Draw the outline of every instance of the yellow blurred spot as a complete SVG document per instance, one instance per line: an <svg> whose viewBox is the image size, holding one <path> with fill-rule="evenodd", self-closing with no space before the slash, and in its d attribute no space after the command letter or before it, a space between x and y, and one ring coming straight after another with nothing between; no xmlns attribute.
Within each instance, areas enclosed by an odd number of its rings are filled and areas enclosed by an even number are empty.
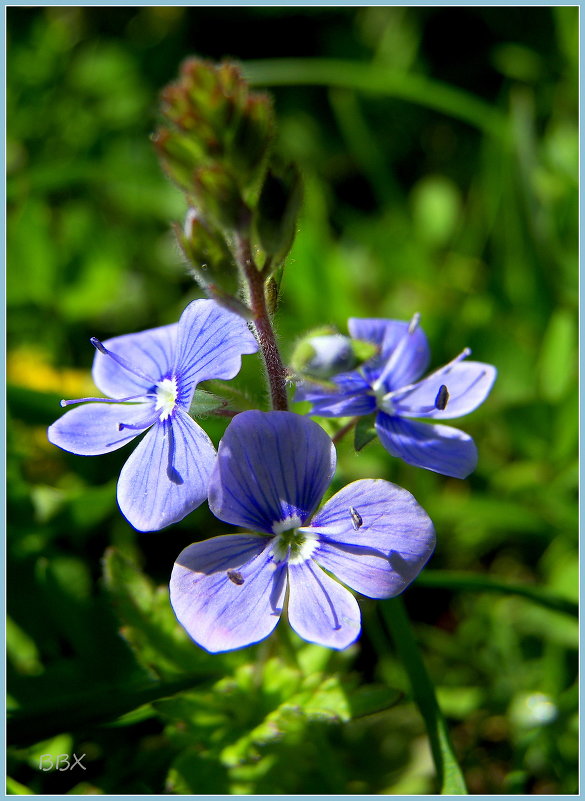
<svg viewBox="0 0 585 801"><path fill-rule="evenodd" d="M47 353L32 346L28 345L11 350L7 355L7 380L14 385L41 392L54 392L66 399L97 395L90 371L67 368L56 368L49 363Z"/></svg>

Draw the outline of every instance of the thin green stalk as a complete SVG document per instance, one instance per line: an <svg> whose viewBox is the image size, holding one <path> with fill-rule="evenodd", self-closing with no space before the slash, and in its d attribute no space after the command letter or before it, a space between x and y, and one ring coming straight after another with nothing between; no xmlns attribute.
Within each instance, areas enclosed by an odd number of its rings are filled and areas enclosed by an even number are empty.
<svg viewBox="0 0 585 801"><path fill-rule="evenodd" d="M577 603L552 593L544 588L540 588L510 583L479 574L468 573L456 571L435 571L422 572L417 581L417 586L421 586L473 592L485 592L516 595L529 600L551 610L563 613L578 618L579 609Z"/></svg>
<svg viewBox="0 0 585 801"><path fill-rule="evenodd" d="M336 444L344 438L356 425L360 417L354 417L346 424L336 432L332 438L332 443Z"/></svg>
<svg viewBox="0 0 585 801"><path fill-rule="evenodd" d="M245 76L254 85L272 86L283 85L321 85L347 88L390 96L427 107L470 124L488 135L500 139L509 137L509 125L505 114L482 100L462 90L421 75L385 68L377 64L330 59L268 59L260 61L248 61L243 66Z"/></svg>
<svg viewBox="0 0 585 801"><path fill-rule="evenodd" d="M447 725L437 701L433 684L426 669L401 597L397 597L383 602L381 606L383 617L391 633L397 651L408 675L413 697L424 720L437 773L441 794L452 795L467 794L466 785L449 736Z"/></svg>

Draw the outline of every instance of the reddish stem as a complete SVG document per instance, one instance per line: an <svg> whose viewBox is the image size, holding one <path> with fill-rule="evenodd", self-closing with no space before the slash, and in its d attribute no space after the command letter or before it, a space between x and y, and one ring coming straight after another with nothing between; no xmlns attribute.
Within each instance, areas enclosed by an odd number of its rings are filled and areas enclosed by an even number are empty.
<svg viewBox="0 0 585 801"><path fill-rule="evenodd" d="M250 297L250 305L254 315L254 324L265 366L266 374L271 396L273 410L288 410L288 402L285 379L286 374L266 304L263 274L258 270L251 252L249 239L242 237L238 241L238 261L245 275L249 289Z"/></svg>

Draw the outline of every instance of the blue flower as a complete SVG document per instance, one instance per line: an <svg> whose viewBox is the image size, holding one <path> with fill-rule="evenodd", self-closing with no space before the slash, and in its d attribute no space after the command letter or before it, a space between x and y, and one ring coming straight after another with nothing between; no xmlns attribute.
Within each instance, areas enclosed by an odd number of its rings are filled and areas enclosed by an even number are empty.
<svg viewBox="0 0 585 801"><path fill-rule="evenodd" d="M210 652L228 651L261 641L273 631L286 603L290 625L303 639L336 649L346 648L360 633L360 611L355 597L328 573L361 594L374 598L387 598L401 593L420 571L434 550L435 536L431 520L410 493L384 480L358 480L339 491L319 511L315 511L333 476L336 462L335 447L323 429L308 418L288 412L247 411L237 415L228 427L220 445L209 487L209 507L220 520L245 528L247 533L224 535L190 545L177 558L170 581L171 602L177 618L195 642Z"/></svg>
<svg viewBox="0 0 585 801"><path fill-rule="evenodd" d="M477 450L472 438L458 429L448 426L416 422L411 419L443 420L464 415L474 410L485 400L498 373L492 365L464 360L471 354L467 348L448 364L419 381L429 362L429 349L426 337L418 326L419 314L411 322L377 319L349 319L348 326L351 337L376 344L379 353L356 370L335 375L329 387L306 381L298 387L295 399L309 401L313 404L310 414L328 417L360 416L376 413L375 427L382 444L392 455L403 459L407 463L453 477L466 478L477 466Z"/></svg>
<svg viewBox="0 0 585 801"><path fill-rule="evenodd" d="M208 300L195 300L185 309L178 323L114 338L102 343L95 338L91 340L96 350L92 373L96 385L108 398L89 398L60 402L63 406L88 400L88 404L69 411L48 428L49 441L65 450L80 455L99 455L116 450L149 429L122 469L118 483L117 496L121 511L131 524L140 531L158 530L180 520L204 501L207 496L207 485L216 457L214 446L207 435L188 413L196 385L205 379L232 379L241 367L241 355L256 352L257 344L243 319Z"/></svg>

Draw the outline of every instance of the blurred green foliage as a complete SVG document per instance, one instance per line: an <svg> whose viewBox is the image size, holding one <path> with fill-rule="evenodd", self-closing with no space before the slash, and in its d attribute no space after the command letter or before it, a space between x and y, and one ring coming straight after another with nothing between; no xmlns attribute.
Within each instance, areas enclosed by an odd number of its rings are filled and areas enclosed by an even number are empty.
<svg viewBox="0 0 585 801"><path fill-rule="evenodd" d="M438 367L468 345L477 359L496 364L500 375L489 401L461 425L479 444L479 468L465 483L400 464L373 442L354 456L350 437L340 443L334 488L361 477L384 477L410 489L435 521L439 546L427 570L441 585L422 579L404 595L471 793L565 794L577 791L576 620L526 598L440 580L442 570L517 584L573 601L577 598L576 492L577 488L577 14L575 7L366 7L358 8L11 7L8 11L8 320L8 677L11 708L8 793L433 793L436 789L423 725L375 603L363 598L364 633L359 643L341 654L302 643L282 625L265 644L212 658L190 642L171 615L166 587L173 560L188 543L226 530L203 506L170 531L137 535L115 509L115 480L126 451L88 460L63 453L46 443L45 428L60 414L58 399L91 394L89 336L111 336L176 321L187 302L200 294L184 266L169 225L184 216L182 196L162 175L149 137L157 123L157 97L186 55L239 58L251 79L275 92L281 158L300 164L306 195L295 243L286 267L277 319L285 360L304 331L331 324L345 334L348 316L410 317L419 310ZM265 408L259 360L250 356L234 386ZM39 771L41 754L84 753L87 771ZM217 444L226 422L210 416L203 423Z"/></svg>

